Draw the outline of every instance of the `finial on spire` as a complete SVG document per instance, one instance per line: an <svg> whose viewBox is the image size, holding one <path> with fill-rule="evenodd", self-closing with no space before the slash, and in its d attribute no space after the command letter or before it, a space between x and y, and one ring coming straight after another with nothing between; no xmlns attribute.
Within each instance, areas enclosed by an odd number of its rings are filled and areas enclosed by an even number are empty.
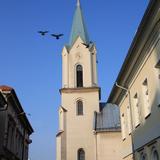
<svg viewBox="0 0 160 160"><path fill-rule="evenodd" d="M80 0L77 0L77 6L80 6Z"/></svg>

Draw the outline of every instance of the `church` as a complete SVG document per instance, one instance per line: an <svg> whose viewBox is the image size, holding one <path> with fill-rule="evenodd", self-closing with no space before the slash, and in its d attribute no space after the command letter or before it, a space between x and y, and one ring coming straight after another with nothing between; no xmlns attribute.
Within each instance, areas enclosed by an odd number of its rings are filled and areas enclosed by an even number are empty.
<svg viewBox="0 0 160 160"><path fill-rule="evenodd" d="M90 40L85 24L84 18L82 12L82 8L79 0L77 0L77 3L72 26L70 37L69 45L64 46L62 53L62 88L60 89L61 99L61 104L59 108L59 131L56 136L57 147L56 156L56 160L106 160L106 158L110 160L120 160L121 156L119 151L121 147L121 130L119 114L119 109L116 105L109 103L101 103L101 90L98 84L97 77L97 72L96 45Z"/></svg>

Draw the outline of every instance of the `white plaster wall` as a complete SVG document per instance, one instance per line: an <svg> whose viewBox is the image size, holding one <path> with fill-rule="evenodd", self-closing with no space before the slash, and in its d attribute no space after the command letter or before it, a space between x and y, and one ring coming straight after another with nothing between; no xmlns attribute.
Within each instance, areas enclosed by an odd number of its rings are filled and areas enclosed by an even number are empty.
<svg viewBox="0 0 160 160"><path fill-rule="evenodd" d="M59 130L62 131L63 130L64 132L64 112L62 108L60 106L59 113Z"/></svg>
<svg viewBox="0 0 160 160"><path fill-rule="evenodd" d="M98 91L94 91L96 92L80 93L62 93L62 106L64 106L67 110L66 130L66 134L67 152L67 159L69 160L73 160L77 159L77 150L82 147L85 151L86 155L86 159L90 159L94 160L95 158L95 147L93 131L93 119L94 111L99 111L99 95ZM77 116L76 113L76 100L79 99L79 98L83 100L84 111L84 115L82 116Z"/></svg>
<svg viewBox="0 0 160 160"><path fill-rule="evenodd" d="M93 81L93 85L97 86L98 82L97 77L97 61L98 63L97 59L96 55L97 56L96 48L94 46L92 53L91 51L92 55L92 69L93 67L92 71Z"/></svg>
<svg viewBox="0 0 160 160"><path fill-rule="evenodd" d="M59 136L57 137L56 138L56 160L61 160L61 137Z"/></svg>
<svg viewBox="0 0 160 160"><path fill-rule="evenodd" d="M69 83L68 82L69 78L68 75L69 77L68 72L68 64L69 62L67 49L64 47L62 53L62 88L68 88L69 87Z"/></svg>
<svg viewBox="0 0 160 160"><path fill-rule="evenodd" d="M100 132L102 133L97 133L97 154L98 158L96 159L101 160L121 160L122 158L121 152L122 148L121 133L122 132Z"/></svg>
<svg viewBox="0 0 160 160"><path fill-rule="evenodd" d="M122 134L121 137L122 147L123 149L121 150L122 156L123 158L130 155L131 153L132 155L132 142L131 135L129 133L128 129L127 114L127 108L129 105L129 96L125 97L125 98L120 105L120 116L121 118L123 113L124 115L125 123L124 130L125 131L123 131L125 135L125 139L122 139Z"/></svg>

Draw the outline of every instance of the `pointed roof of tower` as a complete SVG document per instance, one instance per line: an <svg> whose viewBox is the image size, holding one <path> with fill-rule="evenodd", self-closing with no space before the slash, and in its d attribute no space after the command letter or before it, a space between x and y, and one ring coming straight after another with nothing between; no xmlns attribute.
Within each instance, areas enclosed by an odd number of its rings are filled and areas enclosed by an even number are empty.
<svg viewBox="0 0 160 160"><path fill-rule="evenodd" d="M82 40L86 43L90 42L89 41L89 39L87 31L85 25L83 16L81 7L80 2L80 0L77 0L77 5L73 20L72 28L70 36L70 40L69 45L72 46L76 39L80 36Z"/></svg>

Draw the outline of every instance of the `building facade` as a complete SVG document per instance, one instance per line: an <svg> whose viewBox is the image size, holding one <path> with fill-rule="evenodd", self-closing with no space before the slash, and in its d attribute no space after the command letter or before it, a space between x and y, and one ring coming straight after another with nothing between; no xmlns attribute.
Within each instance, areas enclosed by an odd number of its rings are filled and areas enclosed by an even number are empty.
<svg viewBox="0 0 160 160"><path fill-rule="evenodd" d="M15 92L13 88L6 86L0 86L0 102L1 106L3 105L0 110L0 160L28 160L28 154L29 144L32 142L29 137L33 132L33 130L29 122L21 105Z"/></svg>
<svg viewBox="0 0 160 160"><path fill-rule="evenodd" d="M113 103L119 106L120 110L121 121L122 131L122 141L123 149L122 151L123 159L128 160L159 160L160 158L160 97L160 0L151 0L141 22L135 37L132 43L127 56L119 74L115 84L109 97L108 102Z"/></svg>
<svg viewBox="0 0 160 160"><path fill-rule="evenodd" d="M121 154L121 131L119 114L119 110L118 106L112 104L106 103L104 105L100 105L100 112L95 112L94 119L94 130L95 138L96 144L95 142L96 152L96 156L97 154L96 160L118 160L122 159Z"/></svg>
<svg viewBox="0 0 160 160"><path fill-rule="evenodd" d="M111 125L105 124L98 128L100 125L100 121L103 121L103 117L97 115L105 111L107 117L112 111L110 105L105 105L106 113L104 108L101 111L100 100L101 94L97 79L97 64L96 55L97 53L95 44L90 41L86 28L79 0L78 0L73 22L70 39L70 43L63 48L62 55L62 89L60 89L61 99L61 105L59 108L59 131L56 138L57 142L57 160L99 160L104 160L108 158L108 160L120 160L120 153L116 149L120 146L118 140L120 136L120 126L116 126L111 120ZM112 143L113 141L117 143L117 147ZM111 157L111 154L115 154L115 157ZM118 124L118 119L115 123ZM118 111L116 109L113 113ZM116 116L120 116L116 114ZM100 117L97 119L96 117Z"/></svg>

